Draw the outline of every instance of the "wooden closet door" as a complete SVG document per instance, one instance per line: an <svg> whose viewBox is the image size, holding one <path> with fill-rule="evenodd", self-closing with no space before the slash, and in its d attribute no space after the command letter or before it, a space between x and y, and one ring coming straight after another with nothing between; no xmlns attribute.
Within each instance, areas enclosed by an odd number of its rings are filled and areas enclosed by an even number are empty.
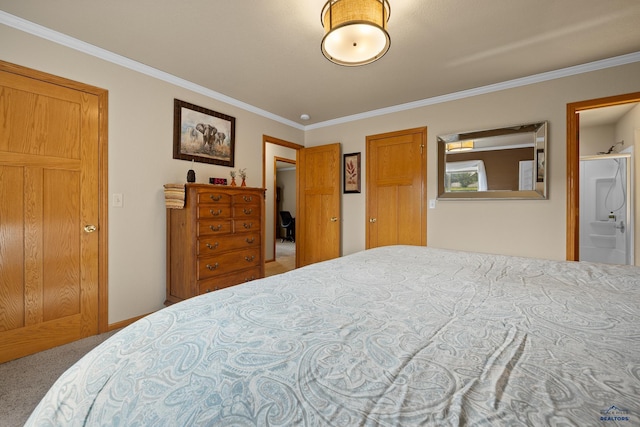
<svg viewBox="0 0 640 427"><path fill-rule="evenodd" d="M426 128L418 128L367 137L367 175L366 179L367 215L366 248L400 244L426 246Z"/></svg>
<svg viewBox="0 0 640 427"><path fill-rule="evenodd" d="M339 143L325 145L299 149L297 161L298 169L296 189L297 197L296 239L297 243L296 258L296 267L300 267L314 263L340 257L341 234L340 211L340 155L341 147Z"/></svg>
<svg viewBox="0 0 640 427"><path fill-rule="evenodd" d="M0 363L98 333L98 97L84 92L1 70L0 75Z"/></svg>

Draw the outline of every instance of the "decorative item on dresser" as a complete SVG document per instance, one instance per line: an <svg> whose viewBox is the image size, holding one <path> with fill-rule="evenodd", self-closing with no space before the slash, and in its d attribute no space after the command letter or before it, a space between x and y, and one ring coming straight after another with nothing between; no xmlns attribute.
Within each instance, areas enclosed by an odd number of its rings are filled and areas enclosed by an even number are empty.
<svg viewBox="0 0 640 427"><path fill-rule="evenodd" d="M167 209L167 293L165 305L172 304L194 296L264 277L264 250L262 234L264 227L264 202L265 190L261 188L237 187L224 187L206 184L185 184L185 203L183 209Z"/></svg>

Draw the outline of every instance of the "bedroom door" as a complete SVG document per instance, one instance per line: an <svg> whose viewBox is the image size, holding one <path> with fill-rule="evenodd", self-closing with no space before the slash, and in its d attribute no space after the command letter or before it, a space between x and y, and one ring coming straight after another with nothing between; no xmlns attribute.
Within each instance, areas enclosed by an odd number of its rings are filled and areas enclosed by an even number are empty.
<svg viewBox="0 0 640 427"><path fill-rule="evenodd" d="M427 223L426 206L426 145L427 127L418 128L367 137L366 156L367 167L366 190L367 200L366 249L389 245L401 244L426 246L426 227Z"/></svg>
<svg viewBox="0 0 640 427"><path fill-rule="evenodd" d="M99 97L73 88L50 82L7 71L8 67L3 62L0 73L0 202L0 363L95 334L98 330L98 225Z"/></svg>
<svg viewBox="0 0 640 427"><path fill-rule="evenodd" d="M296 266L300 267L317 262L340 257L340 170L340 143L299 149L297 162L298 166L296 237L297 242L296 261Z"/></svg>

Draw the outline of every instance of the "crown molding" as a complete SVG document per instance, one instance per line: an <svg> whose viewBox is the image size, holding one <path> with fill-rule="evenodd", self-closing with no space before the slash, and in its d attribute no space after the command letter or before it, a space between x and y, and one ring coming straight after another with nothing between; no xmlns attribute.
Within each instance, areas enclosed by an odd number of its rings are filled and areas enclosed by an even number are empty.
<svg viewBox="0 0 640 427"><path fill-rule="evenodd" d="M543 73L467 90L384 108L374 110L305 126L304 131L311 130L389 114L437 104L457 100L528 85L575 75L633 63L640 62L640 52L632 53L611 58Z"/></svg>
<svg viewBox="0 0 640 427"><path fill-rule="evenodd" d="M303 125L212 90L101 48L0 10L0 23L98 58L206 96L303 131L307 131L399 112L471 97L575 75L633 63L640 62L640 51L607 59L592 62L476 88L374 110L307 125Z"/></svg>
<svg viewBox="0 0 640 427"><path fill-rule="evenodd" d="M0 10L0 23L64 46L146 75L206 96L289 126L299 129L304 131L304 126L300 124L220 93L186 80L101 48L32 22L7 13Z"/></svg>

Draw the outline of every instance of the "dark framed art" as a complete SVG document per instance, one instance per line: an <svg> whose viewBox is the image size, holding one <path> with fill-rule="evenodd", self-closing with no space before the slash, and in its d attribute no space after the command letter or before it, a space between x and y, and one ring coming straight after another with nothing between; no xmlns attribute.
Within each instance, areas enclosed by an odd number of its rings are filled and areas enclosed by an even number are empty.
<svg viewBox="0 0 640 427"><path fill-rule="evenodd" d="M176 99L174 99L174 147L173 158L234 167L235 135L235 118L230 116Z"/></svg>
<svg viewBox="0 0 640 427"><path fill-rule="evenodd" d="M356 153L343 154L343 193L361 193L361 152Z"/></svg>

